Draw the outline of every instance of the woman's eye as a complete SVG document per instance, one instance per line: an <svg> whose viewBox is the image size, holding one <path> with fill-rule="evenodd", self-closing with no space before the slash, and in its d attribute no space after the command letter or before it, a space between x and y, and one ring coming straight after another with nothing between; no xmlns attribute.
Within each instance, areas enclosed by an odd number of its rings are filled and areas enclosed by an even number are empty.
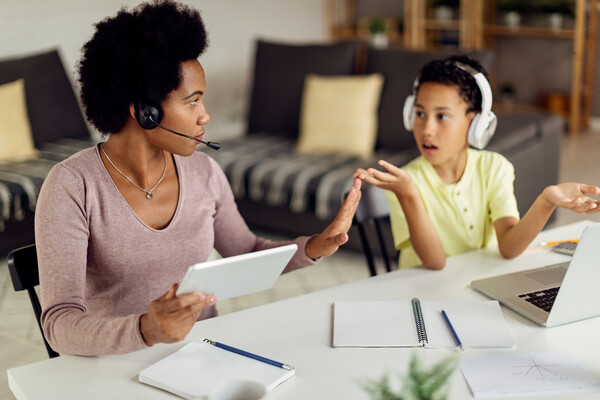
<svg viewBox="0 0 600 400"><path fill-rule="evenodd" d="M444 120L449 119L449 116L446 114L439 114L438 117L439 119Z"/></svg>
<svg viewBox="0 0 600 400"><path fill-rule="evenodd" d="M199 100L197 99L195 99L191 101L190 102L191 105L195 105L197 104Z"/></svg>
<svg viewBox="0 0 600 400"><path fill-rule="evenodd" d="M416 111L415 113L416 117L420 118L424 117L425 113L424 115L424 112L420 111Z"/></svg>

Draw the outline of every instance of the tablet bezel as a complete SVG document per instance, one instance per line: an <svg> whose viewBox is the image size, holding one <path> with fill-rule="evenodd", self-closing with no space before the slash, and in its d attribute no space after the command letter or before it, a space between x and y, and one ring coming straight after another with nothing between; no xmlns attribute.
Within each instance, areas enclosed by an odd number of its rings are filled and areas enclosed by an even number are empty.
<svg viewBox="0 0 600 400"><path fill-rule="evenodd" d="M298 248L296 244L291 244L278 247L219 259L196 264L189 267L175 295L195 292L199 292L216 296L219 301L265 290L272 287Z"/></svg>

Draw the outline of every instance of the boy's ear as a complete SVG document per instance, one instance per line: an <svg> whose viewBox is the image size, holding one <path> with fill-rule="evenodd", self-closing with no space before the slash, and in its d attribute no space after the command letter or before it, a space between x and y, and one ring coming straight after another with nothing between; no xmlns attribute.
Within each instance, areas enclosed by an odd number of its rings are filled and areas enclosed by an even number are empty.
<svg viewBox="0 0 600 400"><path fill-rule="evenodd" d="M472 122L474 118L478 113L477 111L474 111L470 110L472 111L467 111L466 116L470 123L471 122Z"/></svg>

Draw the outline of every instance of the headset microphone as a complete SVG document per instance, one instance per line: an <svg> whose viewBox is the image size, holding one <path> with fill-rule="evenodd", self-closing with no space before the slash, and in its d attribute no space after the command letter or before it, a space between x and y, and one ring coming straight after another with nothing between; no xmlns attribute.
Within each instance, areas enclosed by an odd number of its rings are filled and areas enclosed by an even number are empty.
<svg viewBox="0 0 600 400"><path fill-rule="evenodd" d="M180 133L172 130L160 124L153 120L151 116L146 117L148 118L158 126L163 129L170 132L175 134L181 136L194 140L200 143L204 144L212 149L217 150L221 149L221 144L216 142L209 142L211 141L206 142L191 136Z"/></svg>

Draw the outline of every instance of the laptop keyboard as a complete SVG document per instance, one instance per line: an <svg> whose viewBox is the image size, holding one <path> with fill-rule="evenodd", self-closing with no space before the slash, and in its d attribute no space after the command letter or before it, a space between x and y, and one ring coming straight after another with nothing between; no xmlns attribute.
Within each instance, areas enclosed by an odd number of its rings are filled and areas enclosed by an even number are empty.
<svg viewBox="0 0 600 400"><path fill-rule="evenodd" d="M550 312L550 311L555 300L557 294L561 286L533 292L518 295L518 297L522 298L526 301L545 311Z"/></svg>
<svg viewBox="0 0 600 400"><path fill-rule="evenodd" d="M573 256L574 253L576 249L578 243L576 242L563 242L556 245L552 248L552 251L559 253L568 255Z"/></svg>

